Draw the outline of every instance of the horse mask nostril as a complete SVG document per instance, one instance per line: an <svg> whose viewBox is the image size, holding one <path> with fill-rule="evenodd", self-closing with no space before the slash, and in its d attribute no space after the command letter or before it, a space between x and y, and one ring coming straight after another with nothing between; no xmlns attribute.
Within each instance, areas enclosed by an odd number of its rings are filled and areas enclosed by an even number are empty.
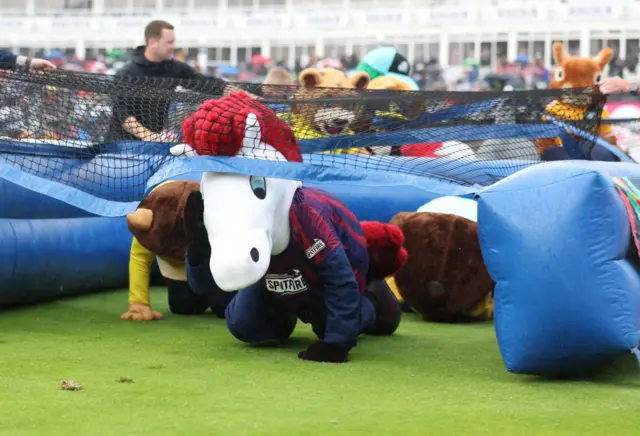
<svg viewBox="0 0 640 436"><path fill-rule="evenodd" d="M259 253L257 249L256 248L252 248L250 251L250 255L252 260L257 263L259 260Z"/></svg>

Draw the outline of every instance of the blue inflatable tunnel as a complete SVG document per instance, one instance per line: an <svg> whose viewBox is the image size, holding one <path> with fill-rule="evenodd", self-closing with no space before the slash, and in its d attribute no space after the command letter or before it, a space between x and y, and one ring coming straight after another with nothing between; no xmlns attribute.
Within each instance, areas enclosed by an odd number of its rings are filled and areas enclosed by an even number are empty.
<svg viewBox="0 0 640 436"><path fill-rule="evenodd" d="M480 243L487 267L495 282L495 327L499 347L507 369L513 373L555 376L571 376L595 371L610 363L623 353L636 352L640 339L640 277L638 271L638 254L633 241L630 222L625 205L609 176L640 177L640 166L635 164L580 161L565 161L536 165L510 176L480 192L478 196L478 221Z"/></svg>
<svg viewBox="0 0 640 436"><path fill-rule="evenodd" d="M168 180L200 180L202 171L209 169L248 171L239 159L232 167L222 159L199 159L185 160L139 155L134 157L115 153L84 160L72 157L14 156L10 159L0 157L0 309L20 304L41 302L66 296L127 287L129 254L132 236L127 227L125 215L135 209L142 198L158 184ZM461 185L439 179L381 173L362 172L362 179L341 169L321 170L315 181L307 184L327 190L337 196L362 220L389 221L397 212L414 210L427 201L442 195L473 195L477 187ZM43 169L51 170L51 174L38 170ZM282 171L278 166L270 171Z"/></svg>
<svg viewBox="0 0 640 436"><path fill-rule="evenodd" d="M77 294L124 287L127 285L128 267L128 255L131 238L124 218L80 217L63 219L0 219L0 308L21 304L40 302Z"/></svg>

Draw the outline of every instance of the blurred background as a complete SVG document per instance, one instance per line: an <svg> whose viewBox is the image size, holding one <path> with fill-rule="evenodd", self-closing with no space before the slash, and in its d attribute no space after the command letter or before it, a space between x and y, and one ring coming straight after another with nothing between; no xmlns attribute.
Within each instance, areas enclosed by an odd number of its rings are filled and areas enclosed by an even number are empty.
<svg viewBox="0 0 640 436"><path fill-rule="evenodd" d="M367 52L379 45L392 45L412 62L411 75L423 90L480 90L495 87L491 79L497 75L504 79L499 86L509 85L511 89L546 88L553 65L551 45L560 40L572 55L592 56L604 47L613 48L614 55L607 69L608 75L619 75L632 80L636 78L640 45L640 0L614 0L610 2L587 0L118 0L0 0L0 47L21 54L48 58L63 68L111 75L128 60L135 46L143 44L143 28L151 19L163 19L175 25L179 49L176 56L207 74L221 76L230 80L261 82L270 66L286 67L294 76L307 66L335 66L348 70L353 69Z"/></svg>

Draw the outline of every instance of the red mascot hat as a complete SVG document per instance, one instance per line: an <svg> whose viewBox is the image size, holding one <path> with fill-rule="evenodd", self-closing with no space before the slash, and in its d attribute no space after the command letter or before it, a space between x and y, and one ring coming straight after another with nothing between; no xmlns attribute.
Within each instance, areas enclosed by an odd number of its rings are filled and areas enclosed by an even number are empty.
<svg viewBox="0 0 640 436"><path fill-rule="evenodd" d="M184 141L195 155L240 156L262 159L279 160L294 162L302 162L302 157L293 132L290 126L270 109L244 92L236 92L219 99L213 99L203 102L183 123L183 131Z"/></svg>

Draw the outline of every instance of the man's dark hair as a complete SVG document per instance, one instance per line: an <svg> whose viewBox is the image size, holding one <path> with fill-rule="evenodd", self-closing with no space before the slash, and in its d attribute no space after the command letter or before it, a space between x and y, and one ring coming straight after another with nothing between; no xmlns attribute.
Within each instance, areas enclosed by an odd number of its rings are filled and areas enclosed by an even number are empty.
<svg viewBox="0 0 640 436"><path fill-rule="evenodd" d="M160 20L154 20L149 23L145 28L145 43L148 43L149 39L153 38L154 39L160 39L162 35L162 31L166 29L167 30L174 30L174 26L168 22Z"/></svg>

